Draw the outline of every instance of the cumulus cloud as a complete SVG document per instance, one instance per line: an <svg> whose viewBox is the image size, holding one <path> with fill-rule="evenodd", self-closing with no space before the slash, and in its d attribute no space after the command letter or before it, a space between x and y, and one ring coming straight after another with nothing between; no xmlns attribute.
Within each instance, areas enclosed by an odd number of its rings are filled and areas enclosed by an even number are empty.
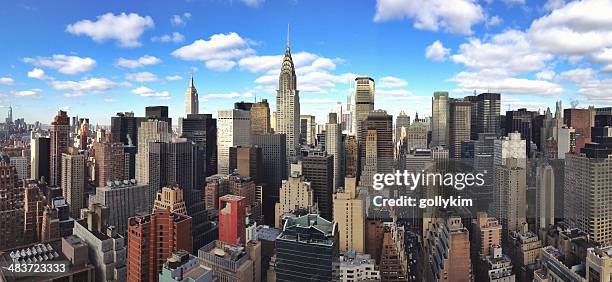
<svg viewBox="0 0 612 282"><path fill-rule="evenodd" d="M191 13L185 13L181 15L173 15L170 19L171 24L175 26L185 26L187 21L191 19Z"/></svg>
<svg viewBox="0 0 612 282"><path fill-rule="evenodd" d="M96 21L88 20L82 20L67 26L66 31L75 35L84 35L89 37L96 42L104 42L108 40L116 40L120 46L129 48L141 46L139 39L146 29L150 29L154 27L154 20L149 16L141 16L136 13L127 14L123 13L116 15L112 13L107 13L97 17Z"/></svg>
<svg viewBox="0 0 612 282"><path fill-rule="evenodd" d="M398 19L402 20L408 18L414 21L413 26L418 29L437 31L441 29L453 33L467 35L472 34L472 26L485 20L485 18L482 7L474 0L431 0L427 1L415 0L407 0L403 1L397 0L377 0L374 22L379 22Z"/></svg>
<svg viewBox="0 0 612 282"><path fill-rule="evenodd" d="M177 32L173 32L172 34L165 34L160 36L156 36L151 38L151 41L156 42L160 42L165 43L170 42L179 43L184 41L184 37L181 33Z"/></svg>
<svg viewBox="0 0 612 282"><path fill-rule="evenodd" d="M553 59L553 55L534 49L524 32L517 30L508 30L502 33L494 35L490 40L485 41L475 38L470 39L468 43L461 44L458 53L451 56L451 60L457 63L460 63L471 69L479 70L482 69L493 69L503 71L510 75L522 74L531 72L543 68L546 62Z"/></svg>
<svg viewBox="0 0 612 282"><path fill-rule="evenodd" d="M488 18L486 23L486 27L491 28L499 25L504 21L498 16L493 16Z"/></svg>
<svg viewBox="0 0 612 282"><path fill-rule="evenodd" d="M35 98L39 98L41 95L42 90L40 89L32 89L28 90L22 90L13 92L13 95L19 97Z"/></svg>
<svg viewBox="0 0 612 282"><path fill-rule="evenodd" d="M79 81L51 81L51 87L56 90L75 93L94 92L101 92L109 90L117 86L117 83L105 78L90 78Z"/></svg>
<svg viewBox="0 0 612 282"><path fill-rule="evenodd" d="M551 11L562 7L565 5L565 1L563 0L549 0L545 3L544 8L545 9Z"/></svg>
<svg viewBox="0 0 612 282"><path fill-rule="evenodd" d="M30 78L40 79L42 80L50 78L45 74L44 70L38 68L34 68L34 69L28 72L27 75Z"/></svg>
<svg viewBox="0 0 612 282"><path fill-rule="evenodd" d="M172 52L172 55L181 59L191 61L201 61L205 62L207 67L216 70L226 71L232 68L236 64L235 60L256 53L250 46L249 40L243 38L236 33L232 32L227 34L216 34L211 36L209 40L199 39Z"/></svg>
<svg viewBox="0 0 612 282"><path fill-rule="evenodd" d="M9 77L0 77L0 85L11 85L15 83L13 82L15 82L13 78Z"/></svg>
<svg viewBox="0 0 612 282"><path fill-rule="evenodd" d="M136 59L131 59L119 58L116 63L117 66L128 68L137 68L149 65L153 65L157 64L161 62L161 59L157 58L158 57L147 55L145 55L141 57Z"/></svg>
<svg viewBox="0 0 612 282"><path fill-rule="evenodd" d="M555 78L556 74L554 71L550 70L544 70L537 73L536 74L536 78L540 80L551 80Z"/></svg>
<svg viewBox="0 0 612 282"><path fill-rule="evenodd" d="M140 86L140 87L133 89L132 92L133 93L142 97L154 97L160 99L170 99L170 95L168 91L164 91L158 92L144 86Z"/></svg>
<svg viewBox="0 0 612 282"><path fill-rule="evenodd" d="M139 82L149 82L156 81L158 77L154 74L150 72L141 72L137 73L129 73L124 76L127 80Z"/></svg>
<svg viewBox="0 0 612 282"><path fill-rule="evenodd" d="M403 79L392 76L384 76L386 77L381 77L378 81L377 87L380 88L394 88L403 87L407 85L408 83L404 80Z"/></svg>
<svg viewBox="0 0 612 282"><path fill-rule="evenodd" d="M59 54L55 54L50 57L27 57L23 59L24 62L40 67L45 67L56 70L61 73L66 74L75 74L89 71L96 66L96 61L89 57L81 57L70 55Z"/></svg>
<svg viewBox="0 0 612 282"><path fill-rule="evenodd" d="M446 60L450 52L450 48L445 48L442 43L438 40L436 40L436 41L427 47L426 46L425 54L426 58L431 59L429 60L441 62Z"/></svg>
<svg viewBox="0 0 612 282"><path fill-rule="evenodd" d="M482 92L497 92L507 94L526 94L550 97L557 97L563 90L562 86L553 82L542 80L535 80L524 78L510 77L503 74L490 73L486 71L472 72L466 72L465 71L457 74L448 80L457 83L459 87L452 91L462 93L473 93L473 91Z"/></svg>
<svg viewBox="0 0 612 282"><path fill-rule="evenodd" d="M612 16L612 1L600 0L592 0L588 1L573 1L564 6L555 9L551 13L532 22L528 32L530 37L537 46L547 51L571 55L582 55L600 50L602 48L612 46Z"/></svg>
<svg viewBox="0 0 612 282"><path fill-rule="evenodd" d="M170 75L172 76L168 76L164 77L167 79L165 80L174 81L183 79L183 77L179 75Z"/></svg>
<svg viewBox="0 0 612 282"><path fill-rule="evenodd" d="M591 80L595 78L595 73L592 69L588 68L576 68L578 69L574 69L563 72L558 75L558 79L562 81L568 81L576 84L580 84Z"/></svg>

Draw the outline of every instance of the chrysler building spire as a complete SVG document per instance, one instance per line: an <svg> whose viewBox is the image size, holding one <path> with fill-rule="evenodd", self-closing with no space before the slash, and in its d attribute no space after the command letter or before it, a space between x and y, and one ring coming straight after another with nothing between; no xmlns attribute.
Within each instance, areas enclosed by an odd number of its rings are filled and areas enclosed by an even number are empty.
<svg viewBox="0 0 612 282"><path fill-rule="evenodd" d="M194 83L193 75L192 73L190 80L189 86L186 91L185 98L185 114L186 118L188 114L198 114L199 112L199 101L197 89L195 88Z"/></svg>

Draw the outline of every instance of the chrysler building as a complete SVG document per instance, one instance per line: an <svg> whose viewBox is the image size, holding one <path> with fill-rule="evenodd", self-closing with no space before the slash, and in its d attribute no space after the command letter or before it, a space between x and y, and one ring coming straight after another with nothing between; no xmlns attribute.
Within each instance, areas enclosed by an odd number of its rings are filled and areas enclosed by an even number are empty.
<svg viewBox="0 0 612 282"><path fill-rule="evenodd" d="M288 165L297 159L299 151L300 121L300 115L299 92L297 89L297 82L294 64L292 60L290 46L289 33L288 31L286 48L279 77L279 83L276 100L276 133L286 134L286 145Z"/></svg>

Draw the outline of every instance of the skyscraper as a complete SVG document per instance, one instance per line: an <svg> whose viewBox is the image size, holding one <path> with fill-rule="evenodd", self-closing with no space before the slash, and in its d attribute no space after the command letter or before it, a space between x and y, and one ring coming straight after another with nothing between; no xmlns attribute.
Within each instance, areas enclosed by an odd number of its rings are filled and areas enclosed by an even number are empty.
<svg viewBox="0 0 612 282"><path fill-rule="evenodd" d="M189 86L186 91L185 98L185 116L187 116L191 114L198 114L199 112L199 99L197 89L195 88L193 76L192 74L190 81Z"/></svg>
<svg viewBox="0 0 612 282"><path fill-rule="evenodd" d="M160 172L151 174L152 168L155 168L156 162L151 163L150 145L155 142L162 143L167 143L170 139L168 128L168 124L164 121L154 120L149 120L141 123L138 129L138 152L136 155L136 179L139 184L148 184L150 201L148 206L152 206L152 202L157 190L161 188L163 184L159 181L151 181L163 177L161 168L158 168L152 171L158 171ZM165 172L165 165L163 168L163 172ZM152 164L155 167L151 167Z"/></svg>
<svg viewBox="0 0 612 282"><path fill-rule="evenodd" d="M283 179L287 179L288 176L286 162L286 148L285 134L267 134L263 135L257 135L253 136L252 144L262 148L263 162L263 175L262 180L265 184L263 194L263 211L265 223L271 226L274 222L274 216L275 212L274 207L279 198L279 191Z"/></svg>
<svg viewBox="0 0 612 282"><path fill-rule="evenodd" d="M544 229L554 224L555 222L555 173L552 166L546 163L536 166L536 227L539 229Z"/></svg>
<svg viewBox="0 0 612 282"><path fill-rule="evenodd" d="M431 145L432 147L439 146L448 146L448 130L449 108L449 97L448 92L434 92L434 95L432 99L432 134Z"/></svg>
<svg viewBox="0 0 612 282"><path fill-rule="evenodd" d="M47 182L50 180L50 138L46 137L37 137L32 139L31 144L31 151L30 155L31 159L31 178L36 180L40 180L43 176Z"/></svg>
<svg viewBox="0 0 612 282"><path fill-rule="evenodd" d="M229 174L229 153L230 147L239 146L249 146L251 142L250 116L250 112L248 111L236 109L230 110L218 110L217 137L217 155L218 159L217 168L217 172L223 174Z"/></svg>
<svg viewBox="0 0 612 282"><path fill-rule="evenodd" d="M365 250L365 204L363 199L359 197L357 189L357 182L355 177L349 178L347 177L344 182L344 189L334 194L333 201L333 220L337 222L340 234L339 249L342 251L354 250L362 254Z"/></svg>
<svg viewBox="0 0 612 282"><path fill-rule="evenodd" d="M70 123L69 118L66 112L59 110L50 127L50 176L49 183L50 185L59 186L61 182L61 165L62 153L66 152L70 143Z"/></svg>
<svg viewBox="0 0 612 282"><path fill-rule="evenodd" d="M102 187L106 185L107 181L124 180L129 178L129 154L125 153L123 144L116 142L107 142L101 143L97 142L92 145L95 153L94 158L96 163L95 176L97 187Z"/></svg>
<svg viewBox="0 0 612 282"><path fill-rule="evenodd" d="M253 104L250 110L251 114L251 135L260 134L266 134L271 132L270 123L270 110L268 102L265 98L259 102L253 103Z"/></svg>
<svg viewBox="0 0 612 282"><path fill-rule="evenodd" d="M78 152L76 148L70 148L68 152L62 154L61 171L61 187L63 195L67 202L70 210L70 215L75 219L80 218L80 211L84 206L86 169L85 164L86 159L84 155Z"/></svg>
<svg viewBox="0 0 612 282"><path fill-rule="evenodd" d="M366 119L362 122L361 129L361 133L359 137L360 151L361 177L359 185L363 186L361 179L365 179L367 183L372 180L373 174L366 174L365 169L367 165L371 168L370 172L381 173L391 173L393 169L394 154L393 153L393 117L383 110L377 110L369 113ZM373 137L372 130L375 134L376 138L371 140L372 150L368 154L366 138L368 136Z"/></svg>
<svg viewBox="0 0 612 282"><path fill-rule="evenodd" d="M402 110L396 118L395 125L394 136L394 140L395 142L399 141L401 137L402 129L402 128L407 131L410 126L410 116L409 116Z"/></svg>
<svg viewBox="0 0 612 282"><path fill-rule="evenodd" d="M368 116L370 112L374 110L375 87L375 83L373 78L369 77L356 77L355 80L355 87L354 104L351 109L353 116L353 126L355 134L358 136L365 134L362 129L362 123ZM364 140L359 139L359 141L361 144Z"/></svg>
<svg viewBox="0 0 612 282"><path fill-rule="evenodd" d="M461 142L470 140L471 114L472 107L470 102L456 99L451 99L449 108L448 129L448 142L449 154L451 158L461 158Z"/></svg>
<svg viewBox="0 0 612 282"><path fill-rule="evenodd" d="M313 189L320 213L321 217L331 220L332 216L333 178L334 174L333 173L334 161L333 156L329 155L324 152L320 152L312 150L307 155L302 158L302 172L306 180L310 182Z"/></svg>
<svg viewBox="0 0 612 282"><path fill-rule="evenodd" d="M291 164L291 172L287 180L283 180L278 203L275 206L274 226L281 229L281 217L283 214L293 212L301 209L306 210L309 212L316 212L317 210L315 200L314 192L311 186L311 183L305 180L302 173L302 163Z"/></svg>
<svg viewBox="0 0 612 282"><path fill-rule="evenodd" d="M506 118L504 127L508 135L511 133L516 132L520 133L521 137L526 141L526 146L525 148L527 156L529 156L531 149L531 145L533 133L533 123L538 113L533 111L529 111L524 108L520 109L506 112Z"/></svg>
<svg viewBox="0 0 612 282"><path fill-rule="evenodd" d="M333 156L334 162L334 166L333 171L334 175L333 186L333 190L336 191L339 187L343 186L344 178L344 159L342 154L344 151L343 146L344 144L342 140L341 124L336 121L338 117L336 113L330 113L328 123L325 125L326 129L325 133L326 135L326 144L325 149L327 153Z"/></svg>
<svg viewBox="0 0 612 282"><path fill-rule="evenodd" d="M238 146L234 147L230 147L229 154L229 167L231 172L237 171L238 175L251 177L255 183L260 184L264 183L263 170L264 170L262 148L258 146Z"/></svg>
<svg viewBox="0 0 612 282"><path fill-rule="evenodd" d="M316 131L315 129L317 125L315 121L315 116L311 115L300 115L300 141L302 144L314 146L316 142Z"/></svg>
<svg viewBox="0 0 612 282"><path fill-rule="evenodd" d="M472 130L471 138L474 140L478 139L478 133L486 133L499 134L500 128L500 93L482 93L477 96L475 101L476 107L471 109L476 111L476 114L472 113L472 117L476 116L476 120L471 123L476 125Z"/></svg>
<svg viewBox="0 0 612 282"><path fill-rule="evenodd" d="M217 173L217 120L213 118L211 114L199 114L195 115L188 115L187 118L180 119L181 136L192 142L194 142L196 146L196 180L195 187L203 187L206 181L206 177Z"/></svg>
<svg viewBox="0 0 612 282"><path fill-rule="evenodd" d="M286 163L287 168L291 162L298 158L300 130L300 111L299 92L297 89L297 79L295 71L295 67L291 55L289 36L287 33L287 43L279 77L279 87L277 91L276 104L276 123L275 132L286 135L287 165Z"/></svg>

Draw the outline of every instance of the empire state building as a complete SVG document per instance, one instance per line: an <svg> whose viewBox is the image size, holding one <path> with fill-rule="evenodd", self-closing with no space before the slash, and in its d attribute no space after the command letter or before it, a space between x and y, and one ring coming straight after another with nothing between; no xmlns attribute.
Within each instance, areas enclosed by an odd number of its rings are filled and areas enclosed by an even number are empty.
<svg viewBox="0 0 612 282"><path fill-rule="evenodd" d="M186 118L189 114L198 114L199 112L199 106L198 93L194 85L193 76L191 76L189 87L187 88L185 96L185 114Z"/></svg>
<svg viewBox="0 0 612 282"><path fill-rule="evenodd" d="M297 89L297 82L294 64L292 60L290 47L289 32L287 35L287 43L279 77L279 86L277 91L276 104L276 132L286 135L286 141L287 159L289 163L296 160L298 155L299 149L300 123L300 113L299 92Z"/></svg>

